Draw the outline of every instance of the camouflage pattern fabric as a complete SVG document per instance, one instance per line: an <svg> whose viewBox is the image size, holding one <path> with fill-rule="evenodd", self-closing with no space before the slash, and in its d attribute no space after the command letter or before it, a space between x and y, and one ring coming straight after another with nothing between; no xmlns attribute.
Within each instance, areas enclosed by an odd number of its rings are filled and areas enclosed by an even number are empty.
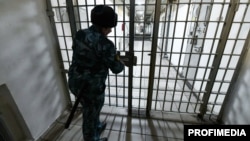
<svg viewBox="0 0 250 141"><path fill-rule="evenodd" d="M79 30L76 34L73 41L73 52L72 63L69 69L68 78L68 83L70 91L76 96L79 94L83 94L81 102L83 109L83 123L82 128L84 137L86 141L95 141L99 139L98 126L100 126L99 115L104 103L104 93L106 85L105 84L109 69L116 74L121 72L124 68L124 64L116 59L116 49L112 41L111 41L104 35L98 32L98 27L97 29L94 25L87 29Z"/></svg>

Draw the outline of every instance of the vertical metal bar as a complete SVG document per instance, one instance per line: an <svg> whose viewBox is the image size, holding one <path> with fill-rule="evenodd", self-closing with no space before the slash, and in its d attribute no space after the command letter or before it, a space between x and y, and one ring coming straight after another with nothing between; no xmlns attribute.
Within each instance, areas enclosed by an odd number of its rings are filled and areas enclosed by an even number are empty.
<svg viewBox="0 0 250 141"><path fill-rule="evenodd" d="M57 0L58 8L59 10L58 11L60 18L59 24L60 23L61 24L62 36L64 42L65 48L66 49L61 49L61 55L63 51L66 50L67 60L66 60L68 64L68 67L70 63L69 52L68 54L68 49L66 41L65 28L65 24L64 26L65 22L61 20L64 18L62 16L61 9L64 9L59 5L59 1ZM64 62L64 60L62 60L63 64ZM64 63L64 68L65 68L65 64Z"/></svg>
<svg viewBox="0 0 250 141"><path fill-rule="evenodd" d="M172 40L171 45L170 55L171 54L169 57L169 63L170 61L169 66L167 78L170 78L169 74L170 75L171 68L172 70L174 66L171 65L172 59L172 54L174 54L173 51L174 39L175 39L174 35L175 36L176 25L178 12L179 6L179 0L178 3L176 5L177 9L176 7L175 18L173 22L174 23L172 35L171 40ZM173 88L173 94L171 103L170 107L170 111L172 111L172 108L174 104L173 105L174 99L174 94L175 90ZM174 3L173 2L172 0L171 3L172 7ZM166 87L168 84L168 80L166 83ZM170 24L172 21L169 21ZM176 82L175 80L175 84L176 86Z"/></svg>
<svg viewBox="0 0 250 141"><path fill-rule="evenodd" d="M88 6L87 0L85 0L86 11L87 21L87 27L91 26L89 25L90 21L89 23L90 20L88 14L89 16L88 12L88 8L87 4Z"/></svg>
<svg viewBox="0 0 250 141"><path fill-rule="evenodd" d="M126 25L125 18L125 12L126 14L125 9L125 5L126 7L125 2L124 0L123 5L123 26L124 26L123 30L124 28L123 33L123 51L125 51L125 45L126 41L125 43L125 39L126 27L125 29ZM123 107L125 107L125 81L126 83L125 78L125 71L123 71Z"/></svg>
<svg viewBox="0 0 250 141"><path fill-rule="evenodd" d="M217 54L216 55L214 59L213 65L212 65L213 67L209 76L209 80L207 85L205 89L206 91L206 92L202 100L203 102L201 105L200 109L200 113L197 115L202 119L207 110L207 106L210 96L216 77L219 67L223 54L228 36L229 34L236 11L237 5L238 0L231 0L230 3L227 13L227 16L224 25L222 29L222 33L220 38L220 42L218 43L218 47L216 51Z"/></svg>
<svg viewBox="0 0 250 141"><path fill-rule="evenodd" d="M245 39L245 43L240 57L239 62L237 65L236 69L235 74L234 74L231 82L234 82L230 84L226 97L225 97L219 113L217 119L218 122L222 122L223 113L225 112L225 109L227 105L228 105L230 101L229 101L232 96L233 96L233 92L232 94L235 84L235 83L237 80L240 73L240 71L243 66L243 62L246 61L247 52L249 51L250 45L250 32L248 32L248 35L246 41Z"/></svg>
<svg viewBox="0 0 250 141"><path fill-rule="evenodd" d="M65 33L64 26L63 24L61 14L62 16L61 12L60 8L61 10L61 8L59 4L59 0L57 0L59 11L58 9L60 17L60 21L62 29L63 35L62 35L64 40L64 44L66 49L67 59L68 62L67 62L70 66L70 60L69 56L68 49L65 37ZM63 59L62 62L64 62Z"/></svg>
<svg viewBox="0 0 250 141"><path fill-rule="evenodd" d="M163 61L162 57L164 52L165 51L161 50L160 55L161 56L158 74L158 84L156 94L155 111L157 106L158 97L160 86L161 75L162 63L162 59ZM159 38L162 38L162 42L161 45L163 48L164 42L164 37L166 29L166 20L168 16L167 17L167 12L165 12L166 14L164 19L165 20L161 22L164 24L164 25L162 37ZM164 109L165 101L166 96L165 94L163 101L162 111ZM167 7L169 6L166 6L166 11L168 10ZM167 30L168 32L168 29Z"/></svg>
<svg viewBox="0 0 250 141"><path fill-rule="evenodd" d="M196 66L194 66L195 70L194 77L192 81L191 88L190 88L191 90L191 94L189 95L188 102L190 102L192 97L192 95L196 96L196 90L194 88L195 83L197 80L197 78L196 77L198 72L199 66L201 59L201 57L202 53L203 52L195 54L198 55L198 59L196 60L198 60ZM196 29L199 25L198 23L206 21L204 20L199 20L200 18L200 14L203 7L203 2L201 2L200 5L199 13L198 16L197 21L197 25ZM202 42L202 47L203 48L205 38L207 31L207 27L205 31L204 37L200 38L198 36L197 40L200 39L204 40ZM186 110L188 113L188 109L190 105L190 103L188 103L186 109ZM202 50L201 48L201 50L202 52Z"/></svg>
<svg viewBox="0 0 250 141"><path fill-rule="evenodd" d="M134 0L130 0L130 17L129 34L129 54L130 54L132 59L133 59L134 47L134 28L135 12L135 2ZM128 78L129 76L128 83L128 115L131 116L132 114L132 95L133 89L132 91L133 85L133 67L134 66L130 65L128 69L129 69L129 71ZM130 64L133 64L132 61L134 60L130 60Z"/></svg>
<svg viewBox="0 0 250 141"><path fill-rule="evenodd" d="M117 107L119 102L118 99L118 89L117 84L118 86L118 80L117 76L119 75L115 74L115 78L116 88L115 86L116 92L116 105ZM117 39L116 32L116 28L112 28L114 29L114 41L115 47L117 44ZM116 11L115 4L116 6L115 0L113 2L114 11ZM104 0L104 4L107 2ZM119 21L118 22L119 24Z"/></svg>
<svg viewBox="0 0 250 141"><path fill-rule="evenodd" d="M165 45L166 43L165 47L166 45L165 52L166 52L165 57L167 57L167 45L168 47L167 43L168 45L169 35L169 31L171 20L172 10L172 6L173 2L174 1L170 0L169 1L167 5L166 13L168 14L168 7L170 7L168 19L168 27L167 32L166 41ZM169 64L167 74L167 78L169 78L170 70L171 55L170 57ZM166 96L168 91L169 90L165 90L164 95L164 99L166 99ZM169 88L167 88L169 79L166 80L166 86L165 84L166 88L167 89ZM163 104L163 109L165 106L165 101ZM171 49L172 51L172 48Z"/></svg>
<svg viewBox="0 0 250 141"><path fill-rule="evenodd" d="M201 91L203 85L206 85L205 81L204 77L205 79L206 73L207 73L209 69L208 70L209 66L209 62L208 60L205 66L207 67L203 75L203 80L199 91ZM217 34L219 29L219 23L222 21L220 20L219 19L218 24L216 28L214 38L212 38L213 40L213 42L211 46L212 47L215 45L216 36L216 32ZM212 49L211 47L209 54L210 54L208 58L209 61L212 57L211 57L213 53L212 54L213 50L213 47ZM222 14L225 6L224 5L220 12L219 17L222 17ZM214 5L214 0L212 2L212 6ZM197 99L197 101L198 103L198 100L201 100L199 99ZM199 98L200 94L199 94L198 98ZM211 23L214 21L209 22ZM212 11L212 7L211 6L211 8ZM206 93L204 92L203 92L204 94ZM210 80L205 80L208 81ZM210 15L211 17L211 14ZM196 110L196 107L195 108Z"/></svg>
<svg viewBox="0 0 250 141"><path fill-rule="evenodd" d="M72 103L71 101L69 92L67 88L68 88L67 85L68 87L67 83L67 79L64 71L64 66L61 52L60 51L60 46L57 33L54 19L54 14L50 16L49 17L51 23L52 31L55 37L55 40L57 45L56 50L59 61L59 68L60 68L63 81L63 83L65 87L64 86L64 91L66 94L66 96L68 101L68 105L71 107L72 107ZM53 12L52 9L51 0L46 0L47 8L47 12Z"/></svg>
<svg viewBox="0 0 250 141"><path fill-rule="evenodd" d="M72 38L73 39L77 31L76 20L75 21L74 9L72 0L66 0L66 4L68 13L70 26L71 30Z"/></svg>
<svg viewBox="0 0 250 141"><path fill-rule="evenodd" d="M143 66L144 58L144 53L148 52L146 50L145 52L145 47L146 45L145 40L147 35L144 33L146 33L145 31L146 23L148 22L146 18L147 18L147 10L149 6L151 6L149 2L147 1L145 1L144 8L144 21L142 22L144 26L144 30L142 36L142 41L141 48L142 46L141 57L140 73L141 74L139 78L140 82L139 91L139 106L142 105L141 104L141 100L145 101L146 97L147 96L143 97L141 96L143 88L144 89L145 89L145 85L142 84L143 80L144 79L148 79L142 76L144 70L145 71L143 68L144 64ZM140 110L139 112L140 108L140 107L139 107L138 111L139 114ZM139 22L141 22L140 20Z"/></svg>
<svg viewBox="0 0 250 141"><path fill-rule="evenodd" d="M148 93L147 104L146 115L149 116L150 116L150 112L152 104L153 89L154 81L155 66L156 56L157 45L158 39L159 23L160 16L161 12L161 1L159 0L157 0L155 5L156 5L155 9L154 22L153 34L152 41L152 46L151 51L152 49L150 64L149 80L148 87Z"/></svg>
<svg viewBox="0 0 250 141"><path fill-rule="evenodd" d="M109 106L111 106L111 94L110 87L111 89L110 84L110 74L108 73L107 81L108 83L108 87L109 85L108 90L108 94L109 102Z"/></svg>
<svg viewBox="0 0 250 141"><path fill-rule="evenodd" d="M175 76L175 78L176 76L174 85L173 89L173 93L172 102L176 101L174 100L174 96L176 92L176 88L177 90L176 86L179 86L177 84L178 80L177 79L178 75ZM178 6L176 10L177 10L176 13L176 18L178 16L180 4L178 4ZM179 72L178 73L179 67L179 63L177 67L177 73L176 71L177 75ZM182 92L182 96L181 94L180 100L181 102L183 95L183 91ZM176 22L177 22L179 21L175 20L175 28L176 26ZM172 110L173 103L171 104L171 108ZM180 64L181 59L180 57L179 62ZM173 43L175 42L172 42L172 46L173 48ZM180 108L178 108L178 111L180 111ZM185 86L185 83L182 85ZM185 17L188 18L188 17L189 16ZM180 55L181 57L181 52ZM185 89L181 89L183 90ZM188 12L187 13L188 15ZM185 27L186 29L186 26ZM185 32L186 34L186 31Z"/></svg>
<svg viewBox="0 0 250 141"><path fill-rule="evenodd" d="M172 8L173 0L169 0L170 5L169 3L168 6L169 4L169 12L168 19L167 32L167 39L165 45L165 50L166 54L165 52L165 57L167 57L167 53L168 43L169 34L170 28L170 23L172 12Z"/></svg>
<svg viewBox="0 0 250 141"><path fill-rule="evenodd" d="M201 83L199 90L196 90L199 92L195 93L196 101L196 105L194 107L194 113L196 111L198 106L199 102L200 99L199 99L201 91L202 91L202 85L205 80L204 78L206 73L205 72L202 78ZM202 44L202 48L205 44L205 39L207 38L205 38L208 32L207 33L208 29L207 31L208 27L209 20L208 22L206 18L204 22L208 23L207 24L207 25L204 36L203 40L204 40ZM210 12L208 16L208 19L210 19L211 15L211 9ZM208 5L211 7L212 7L213 2L211 1L212 2ZM202 56L202 54L204 54L203 52L200 57L199 60ZM208 64L207 62L207 64L206 67Z"/></svg>
<svg viewBox="0 0 250 141"><path fill-rule="evenodd" d="M73 3L72 0L67 0L66 3L66 9L68 12L69 22L71 30L71 35L73 41L73 39L77 29L76 28L76 23L74 15ZM64 42L66 49L67 59L69 66L71 62L70 61L71 58L69 58L69 50L72 50L68 48L65 38L65 34L64 27L63 28L62 32L63 31ZM61 14L60 12L62 11L59 10L60 16ZM59 0L57 0L57 1L59 5ZM59 8L60 10L60 5Z"/></svg>
<svg viewBox="0 0 250 141"><path fill-rule="evenodd" d="M76 8L78 17L77 19L80 20L78 22L80 23L76 24L79 26L77 30L82 28L81 25L81 21L80 10L78 9L80 9L79 5L78 0L75 0L76 6L77 4L77 10Z"/></svg>
<svg viewBox="0 0 250 141"><path fill-rule="evenodd" d="M140 74L143 74L143 69L142 69L144 54L143 56L144 51L143 47L144 47L145 32L144 32L143 31L142 44L142 48L141 63L140 70ZM140 76L139 81L140 79L139 83L140 81L139 92L139 97L138 101L139 101L138 105L139 109L138 107L138 113L140 113L141 98L142 90L142 76ZM145 16L146 14L146 9L147 11L146 3L147 5L146 1L147 2L146 0L144 7L145 11L144 9L144 14ZM145 27L146 19L144 19L143 26L144 24L144 29ZM146 16L143 17L145 18ZM145 28L144 30L145 31Z"/></svg>
<svg viewBox="0 0 250 141"><path fill-rule="evenodd" d="M187 12L186 18L186 22L184 30L185 32L184 33L184 37L182 39L183 41L181 46L183 47L184 45L184 41L187 30L188 21L187 23L188 19L189 16L188 13L190 13L190 2L191 4L190 0L189 0ZM181 57L183 53L183 51L180 52L180 57L176 71L177 71L177 75L175 77L176 81L178 79L178 80L181 80L179 79L178 78L179 74L180 65L181 61ZM183 83L183 86L181 92L182 90L179 104L178 109L180 112L181 102L183 101L181 101L183 97L184 93L185 83ZM176 85L175 84L174 89L176 89Z"/></svg>
<svg viewBox="0 0 250 141"><path fill-rule="evenodd" d="M110 88L111 88L111 85L110 85L110 73L108 73L108 77L107 78L109 79L107 81L108 82L108 90L110 91L108 92L109 106L114 106L111 104L112 103L112 100L111 100L111 89ZM86 9L87 9L87 0L85 0L86 1ZM96 5L96 0L94 1L94 5ZM88 22L88 26L89 26L89 22ZM116 106L117 106L117 102L116 102ZM88 10L85 10L88 11ZM117 83L116 83L117 86ZM104 2L105 2L105 1ZM104 3L105 4L105 3ZM88 15L88 14L87 14ZM116 93L117 94L117 93Z"/></svg>
<svg viewBox="0 0 250 141"><path fill-rule="evenodd" d="M197 67L196 66L192 66L192 64L190 64L191 60L191 58L192 58L194 54L192 53L193 51L194 44L193 42L190 48L190 50L188 54L189 58L188 59L188 63L185 77L183 89L186 86L184 85L188 85L190 80L188 77L189 72L191 69L189 68L195 68L197 71ZM197 30L197 29L199 25L198 22L199 24L200 13L202 12L200 12L202 8L202 3L203 2L199 3L197 5L199 4L199 9L197 10L199 10L197 18L195 22L195 29L193 33L192 39L193 41L194 42ZM194 92L193 91L193 87L192 84L189 88L190 90L190 94L188 100L188 102L186 108L186 112L187 112L191 96L191 94L192 96ZM195 78L190 79L193 81L194 81L193 79ZM196 40L198 40L197 37Z"/></svg>

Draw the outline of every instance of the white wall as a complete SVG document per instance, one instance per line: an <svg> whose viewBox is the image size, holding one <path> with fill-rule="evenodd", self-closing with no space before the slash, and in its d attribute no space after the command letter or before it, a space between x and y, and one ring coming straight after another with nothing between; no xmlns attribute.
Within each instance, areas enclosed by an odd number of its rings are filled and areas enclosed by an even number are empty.
<svg viewBox="0 0 250 141"><path fill-rule="evenodd" d="M56 54L56 49L57 45L55 41L55 38L52 33L51 28L46 11L46 5L45 0L6 0L4 1L0 1L0 41L1 45L0 50L0 84L6 84L16 103L34 139L39 138L65 109L67 105L67 99L65 95L66 93L59 67L58 58Z"/></svg>
<svg viewBox="0 0 250 141"><path fill-rule="evenodd" d="M230 94L229 100L228 100L224 110L223 115L222 121L226 124L250 124L250 114L249 109L250 105L249 100L250 102L250 82L249 84L250 77L250 53L249 49L248 49L247 56L244 62L243 63L241 71L235 86L234 85L234 89ZM248 48L250 47L250 41L248 44Z"/></svg>

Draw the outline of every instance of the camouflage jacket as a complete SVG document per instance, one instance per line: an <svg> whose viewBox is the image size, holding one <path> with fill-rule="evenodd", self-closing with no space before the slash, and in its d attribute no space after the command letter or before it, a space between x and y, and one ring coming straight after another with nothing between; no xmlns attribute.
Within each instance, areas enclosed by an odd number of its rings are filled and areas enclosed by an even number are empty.
<svg viewBox="0 0 250 141"><path fill-rule="evenodd" d="M121 72L124 68L124 64L117 60L116 59L116 49L112 41L111 41L104 35L99 32L95 26L91 26L90 28L81 30L77 32L73 41L73 47L72 45L73 51L72 63L70 66L68 76L68 81L69 87L71 91L74 95L78 95L79 92L82 87L85 87L86 90L84 95L91 97L96 95L103 94L106 86L105 83L108 73L109 69L116 74Z"/></svg>

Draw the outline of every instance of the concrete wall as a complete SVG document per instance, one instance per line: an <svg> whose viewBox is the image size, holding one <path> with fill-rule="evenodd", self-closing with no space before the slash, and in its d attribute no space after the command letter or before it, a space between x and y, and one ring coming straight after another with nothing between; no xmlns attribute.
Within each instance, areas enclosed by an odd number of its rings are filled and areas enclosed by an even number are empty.
<svg viewBox="0 0 250 141"><path fill-rule="evenodd" d="M240 73L233 90L230 94L230 95L229 99L225 105L225 109L223 113L221 114L223 115L222 118L223 123L228 124L250 124L250 114L249 110L250 104L250 82L249 84L250 76L250 52L249 50L250 46L250 42L249 40L247 47L248 45L248 50L246 54L247 54L242 66Z"/></svg>
<svg viewBox="0 0 250 141"><path fill-rule="evenodd" d="M24 119L33 138L35 139L39 138L65 109L67 105L67 100L65 88L62 77L62 74L59 68L58 56L56 54L57 43L53 35L47 14L46 13L46 0L5 0L0 2L0 41L1 45L0 50L0 85L6 84Z"/></svg>
<svg viewBox="0 0 250 141"><path fill-rule="evenodd" d="M63 81L58 59L56 52L57 44L51 30L49 20L46 14L46 5L45 0L10 0L6 1L0 1L0 41L1 45L0 50L0 85L5 84L8 88L29 130L29 131L34 139L38 139L65 109L67 105L66 87ZM250 59L250 52L248 51L246 60L241 71L234 90L231 99L225 109L223 120L226 124L250 124L249 102L250 100L249 92L250 85L247 80L250 80L250 61L246 61Z"/></svg>

